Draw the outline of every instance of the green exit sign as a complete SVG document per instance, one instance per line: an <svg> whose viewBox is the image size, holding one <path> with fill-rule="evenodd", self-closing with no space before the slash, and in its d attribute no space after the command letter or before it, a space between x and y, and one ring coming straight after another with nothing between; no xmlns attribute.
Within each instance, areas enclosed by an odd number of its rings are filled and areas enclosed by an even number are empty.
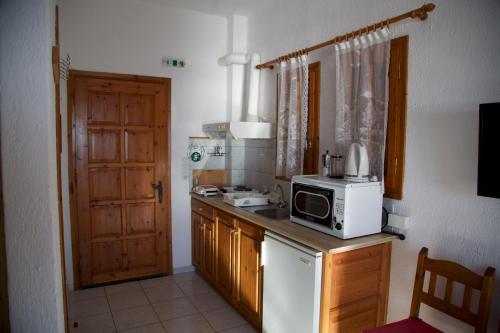
<svg viewBox="0 0 500 333"><path fill-rule="evenodd" d="M163 57L162 60L162 65L172 67L178 67L182 68L185 67L186 64L184 60L176 58Z"/></svg>

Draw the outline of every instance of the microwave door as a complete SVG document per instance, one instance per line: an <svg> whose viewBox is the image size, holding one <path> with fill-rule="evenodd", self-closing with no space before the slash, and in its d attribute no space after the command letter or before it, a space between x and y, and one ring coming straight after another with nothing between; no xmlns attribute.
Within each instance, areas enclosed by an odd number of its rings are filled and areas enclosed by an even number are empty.
<svg viewBox="0 0 500 333"><path fill-rule="evenodd" d="M311 222L317 224L330 228L333 228L332 216L332 212L334 193L334 189L323 189L312 186L298 184L294 184L293 189L293 196L292 215L302 218Z"/></svg>

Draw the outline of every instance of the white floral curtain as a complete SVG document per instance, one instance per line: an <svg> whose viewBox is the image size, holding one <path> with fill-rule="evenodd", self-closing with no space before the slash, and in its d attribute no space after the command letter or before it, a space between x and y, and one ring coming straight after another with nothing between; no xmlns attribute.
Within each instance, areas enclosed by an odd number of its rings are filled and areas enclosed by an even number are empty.
<svg viewBox="0 0 500 333"><path fill-rule="evenodd" d="M279 84L278 109L277 149L276 168L276 176L284 176L288 178L302 173L303 169L304 151L306 143L308 111L308 68L307 55L303 55L280 63Z"/></svg>
<svg viewBox="0 0 500 333"><path fill-rule="evenodd" d="M336 149L346 155L351 142L358 142L366 145L370 163L370 174L377 176L382 182L384 171L385 136L387 112L388 92L388 77L390 46L390 31L386 28L335 45L336 77L336 122L335 141Z"/></svg>

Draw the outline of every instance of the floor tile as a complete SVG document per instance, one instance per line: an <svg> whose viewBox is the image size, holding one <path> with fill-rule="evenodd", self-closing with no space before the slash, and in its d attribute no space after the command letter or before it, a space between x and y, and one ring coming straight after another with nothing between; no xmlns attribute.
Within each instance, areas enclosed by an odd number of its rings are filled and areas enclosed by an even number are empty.
<svg viewBox="0 0 500 333"><path fill-rule="evenodd" d="M247 324L246 320L241 316L232 308L228 307L229 308L224 308L203 313L204 316L208 321L213 328L217 331L219 331L240 326Z"/></svg>
<svg viewBox="0 0 500 333"><path fill-rule="evenodd" d="M104 287L107 295L111 295L126 292L137 291L142 289L139 283L139 282L134 281L132 282L128 282L111 285Z"/></svg>
<svg viewBox="0 0 500 333"><path fill-rule="evenodd" d="M161 303L157 303L153 304L153 306L161 321L166 321L170 319L176 318L189 315L198 314L198 312L194 306L185 298L181 298Z"/></svg>
<svg viewBox="0 0 500 333"><path fill-rule="evenodd" d="M140 285L145 289L158 287L167 285L171 285L175 284L175 281L172 275L168 276L139 281Z"/></svg>
<svg viewBox="0 0 500 333"><path fill-rule="evenodd" d="M194 280L182 281L184 282L179 282L178 285L186 296L190 296L196 294L205 293L213 290L208 283L200 279L192 279Z"/></svg>
<svg viewBox="0 0 500 333"><path fill-rule="evenodd" d="M83 317L101 314L111 312L107 301L105 297L100 297L98 298L94 298L78 301L74 301L68 302L69 318L73 318L73 319L77 318L79 319Z"/></svg>
<svg viewBox="0 0 500 333"><path fill-rule="evenodd" d="M257 333L257 330L252 326L248 324L241 326L226 330L220 331L220 333Z"/></svg>
<svg viewBox="0 0 500 333"><path fill-rule="evenodd" d="M108 333L117 332L111 315L109 312L107 313L94 316L90 316L75 320L69 320L68 327L69 325L69 332L74 333ZM74 322L77 322L77 327L74 327Z"/></svg>
<svg viewBox="0 0 500 333"><path fill-rule="evenodd" d="M194 271L190 271L192 272L187 272L175 274L174 273L173 277L176 282L180 282L189 281L194 279L198 279L200 278L198 274Z"/></svg>
<svg viewBox="0 0 500 333"><path fill-rule="evenodd" d="M165 329L161 323L156 323L158 324L153 324L151 325L134 328L120 331L120 333L166 333Z"/></svg>
<svg viewBox="0 0 500 333"><path fill-rule="evenodd" d="M104 297L105 297L104 288L102 287L99 287L95 288L81 289L67 292L68 300L74 301L76 302L93 298Z"/></svg>
<svg viewBox="0 0 500 333"><path fill-rule="evenodd" d="M113 312L134 307L150 304L146 296L142 290L138 291L134 291L128 292L109 295L108 298L112 313Z"/></svg>
<svg viewBox="0 0 500 333"><path fill-rule="evenodd" d="M122 330L144 326L151 324L158 323L159 319L150 304L145 306L142 306L124 310L115 312L113 313L113 317L117 328L119 331Z"/></svg>
<svg viewBox="0 0 500 333"><path fill-rule="evenodd" d="M145 293L151 303L157 303L167 301L178 298L184 297L183 292L174 284L166 285L154 288L145 289Z"/></svg>
<svg viewBox="0 0 500 333"><path fill-rule="evenodd" d="M202 312L219 309L225 307L229 306L227 302L220 296L216 292L210 291L210 292L192 295L193 296L189 296L189 299L194 306L200 311Z"/></svg>
<svg viewBox="0 0 500 333"><path fill-rule="evenodd" d="M214 332L207 321L200 315L195 315L191 316L187 316L179 318L172 319L167 321L163 323L166 328L168 333L210 333Z"/></svg>

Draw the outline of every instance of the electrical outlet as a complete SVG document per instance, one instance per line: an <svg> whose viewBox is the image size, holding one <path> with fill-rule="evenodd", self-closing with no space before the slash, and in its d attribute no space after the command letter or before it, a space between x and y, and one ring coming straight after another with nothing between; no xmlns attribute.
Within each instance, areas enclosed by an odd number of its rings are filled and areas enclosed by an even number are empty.
<svg viewBox="0 0 500 333"><path fill-rule="evenodd" d="M409 229L409 217L405 216L402 216L394 214L389 214L388 219L388 225L395 228L400 229Z"/></svg>

